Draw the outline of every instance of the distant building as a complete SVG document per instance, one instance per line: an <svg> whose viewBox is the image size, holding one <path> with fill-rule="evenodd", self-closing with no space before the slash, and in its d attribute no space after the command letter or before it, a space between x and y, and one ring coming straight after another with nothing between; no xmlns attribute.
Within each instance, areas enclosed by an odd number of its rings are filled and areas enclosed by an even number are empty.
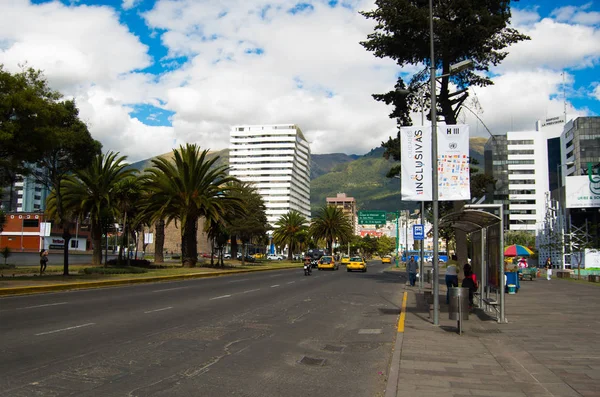
<svg viewBox="0 0 600 397"><path fill-rule="evenodd" d="M253 183L264 200L268 222L273 226L281 216L294 209L302 214L309 220L311 216L310 205L310 151L309 144L298 126L291 124L280 124L278 125L240 125L232 127L230 134L230 174L245 182Z"/></svg>
<svg viewBox="0 0 600 397"><path fill-rule="evenodd" d="M336 197L330 197L326 198L327 206L334 206L341 209L347 217L351 223L353 228L353 234L358 235L358 221L357 214L356 201L353 197L349 197L344 193L337 193Z"/></svg>

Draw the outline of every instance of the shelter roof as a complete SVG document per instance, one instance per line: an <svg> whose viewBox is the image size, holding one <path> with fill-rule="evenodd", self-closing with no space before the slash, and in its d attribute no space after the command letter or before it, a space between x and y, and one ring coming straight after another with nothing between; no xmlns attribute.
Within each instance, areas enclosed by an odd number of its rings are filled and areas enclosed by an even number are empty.
<svg viewBox="0 0 600 397"><path fill-rule="evenodd" d="M439 221L439 227L452 227L463 231L467 233L471 233L496 224L501 221L500 217L489 212L481 210L469 209L464 209L460 211L450 213L442 217Z"/></svg>

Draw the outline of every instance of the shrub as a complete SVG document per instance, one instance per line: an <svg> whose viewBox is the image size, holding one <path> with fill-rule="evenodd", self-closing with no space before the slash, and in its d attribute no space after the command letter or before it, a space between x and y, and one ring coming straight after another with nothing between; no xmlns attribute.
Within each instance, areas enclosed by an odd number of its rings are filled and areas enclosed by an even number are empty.
<svg viewBox="0 0 600 397"><path fill-rule="evenodd" d="M143 259L130 259L129 262L131 267L145 267L147 268L151 266L151 262L147 260ZM126 265L128 260L124 257L121 263L119 263L118 258L114 258L116 259L111 259L107 262L108 266L118 267L121 265Z"/></svg>
<svg viewBox="0 0 600 397"><path fill-rule="evenodd" d="M15 269L16 267L16 265L12 264L0 264L0 270L11 269Z"/></svg>
<svg viewBox="0 0 600 397"><path fill-rule="evenodd" d="M86 274L103 274L107 275L122 274L137 274L146 273L147 271L146 269L137 267L129 266L131 267L97 267L85 268L81 271Z"/></svg>

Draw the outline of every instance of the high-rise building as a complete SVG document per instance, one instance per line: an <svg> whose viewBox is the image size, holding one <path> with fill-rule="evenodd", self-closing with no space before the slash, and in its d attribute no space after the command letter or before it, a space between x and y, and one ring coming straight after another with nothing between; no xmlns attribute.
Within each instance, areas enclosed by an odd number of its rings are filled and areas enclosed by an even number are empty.
<svg viewBox="0 0 600 397"><path fill-rule="evenodd" d="M280 124L276 125L240 125L232 127L230 134L230 174L245 182L253 183L265 202L267 219L270 224L274 225L281 216L292 210L296 210L310 220L310 147L300 128L292 124Z"/></svg>
<svg viewBox="0 0 600 397"><path fill-rule="evenodd" d="M326 200L328 206L334 206L341 209L346 216L350 221L353 228L353 234L358 235L358 222L356 205L356 201L353 197L349 197L344 193L337 193L336 197L327 197Z"/></svg>
<svg viewBox="0 0 600 397"><path fill-rule="evenodd" d="M523 131L510 131L503 135L495 135L487 141L484 149L486 173L493 176L496 181L494 188L493 203L503 203L505 216L505 230L526 231L536 234L538 227L545 219L546 196L556 171L551 172L552 168L556 170L554 163L549 163L549 153L554 159L556 155L556 143L563 129L564 119L560 118L553 118L543 122L538 122L535 130Z"/></svg>
<svg viewBox="0 0 600 397"><path fill-rule="evenodd" d="M12 202L16 204L14 209L17 212L44 212L45 209L46 199L49 193L49 189L45 186L37 181L34 176L28 176L22 177L20 176L14 185L13 195L15 196L16 200Z"/></svg>

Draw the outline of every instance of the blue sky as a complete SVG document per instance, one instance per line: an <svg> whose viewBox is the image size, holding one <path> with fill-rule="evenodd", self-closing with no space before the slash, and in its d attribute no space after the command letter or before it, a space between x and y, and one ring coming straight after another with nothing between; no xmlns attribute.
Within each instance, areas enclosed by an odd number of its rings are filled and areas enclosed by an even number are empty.
<svg viewBox="0 0 600 397"><path fill-rule="evenodd" d="M43 71L52 85L68 97L76 98L83 119L107 150L117 150L136 160L162 153L181 143L196 142L212 150L227 147L229 127L240 124L296 123L304 130L314 153L365 153L395 133L394 121L387 118L390 108L371 99L371 94L391 90L398 72L411 75L421 66L399 70L391 60L376 58L358 44L374 27L356 11L372 8L374 0L64 0L60 2L20 0L0 0L4 4L0 19L0 62L13 71L24 62ZM600 1L525 0L513 3L513 26L532 37L532 41L516 45L502 64L492 70L494 85L484 89L472 88L468 104L494 133L534 128L535 121L563 114L565 94L568 118L600 114ZM471 125L472 135L487 136L487 132L476 118L465 113L462 121Z"/></svg>

